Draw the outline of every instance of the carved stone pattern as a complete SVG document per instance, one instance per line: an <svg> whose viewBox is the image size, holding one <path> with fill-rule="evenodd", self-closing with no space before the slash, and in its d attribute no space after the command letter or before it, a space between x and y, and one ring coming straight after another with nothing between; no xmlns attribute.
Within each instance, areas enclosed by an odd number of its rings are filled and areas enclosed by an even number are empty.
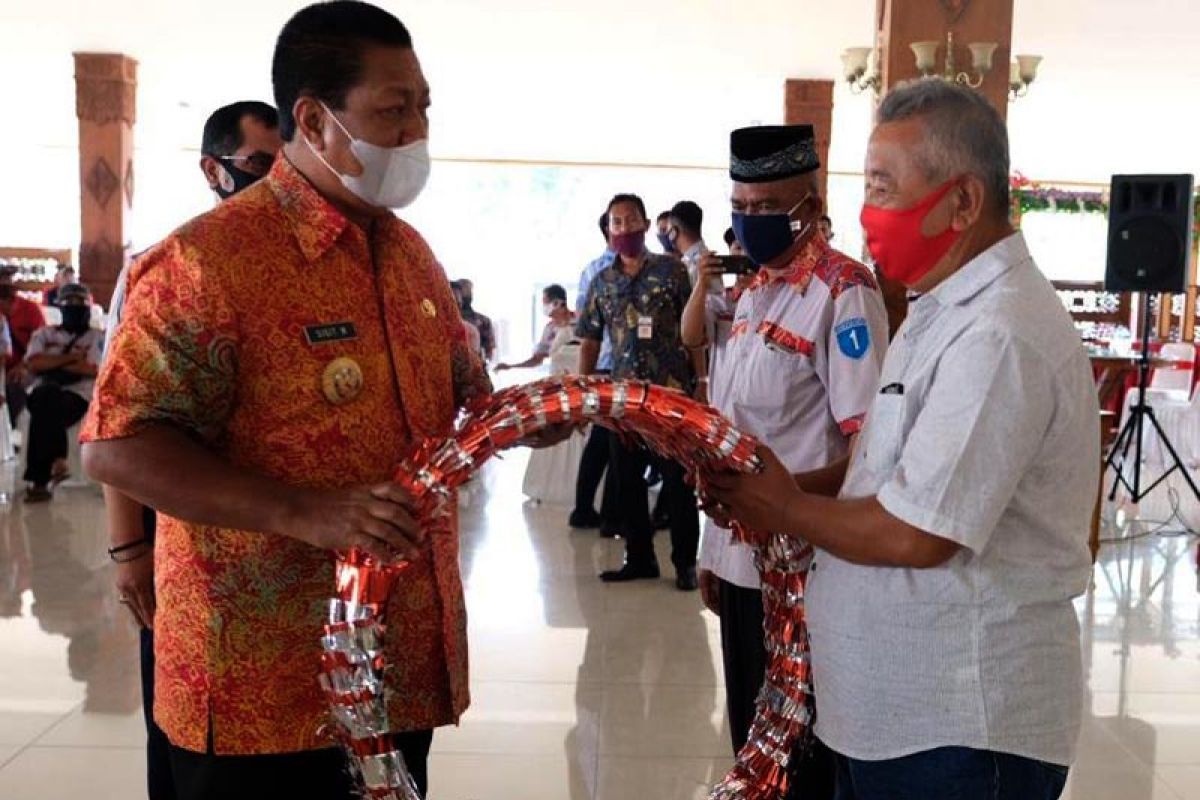
<svg viewBox="0 0 1200 800"><path fill-rule="evenodd" d="M834 82L823 80L788 79L785 83L785 106L790 109L794 107L809 106L827 116L830 112L832 105Z"/></svg>
<svg viewBox="0 0 1200 800"><path fill-rule="evenodd" d="M124 182L124 189L126 204L131 208L133 204L134 186L134 167L132 157L127 161Z"/></svg>
<svg viewBox="0 0 1200 800"><path fill-rule="evenodd" d="M75 52L74 56L75 72L77 78L136 82L138 62L131 57L115 53L97 53Z"/></svg>
<svg viewBox="0 0 1200 800"><path fill-rule="evenodd" d="M136 123L136 84L122 81L96 81L77 78L77 115L80 120L102 125L120 121L131 126Z"/></svg>
<svg viewBox="0 0 1200 800"><path fill-rule="evenodd" d="M123 268L125 249L122 245L113 243L104 236L95 241L82 243L79 250L80 278L84 283L94 282L98 284L115 281Z"/></svg>
<svg viewBox="0 0 1200 800"><path fill-rule="evenodd" d="M86 178L85 185L89 193L102 209L106 208L113 195L120 187L120 179L102 155L96 161Z"/></svg>
<svg viewBox="0 0 1200 800"><path fill-rule="evenodd" d="M121 54L101 53L74 53L75 64L77 115L82 120L103 124L120 120L132 126L136 120L136 99L137 61Z"/></svg>

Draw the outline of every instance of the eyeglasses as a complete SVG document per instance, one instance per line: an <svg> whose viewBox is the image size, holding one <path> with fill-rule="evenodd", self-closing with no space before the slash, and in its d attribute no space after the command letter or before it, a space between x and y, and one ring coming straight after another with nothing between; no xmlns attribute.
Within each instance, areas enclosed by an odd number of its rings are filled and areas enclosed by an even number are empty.
<svg viewBox="0 0 1200 800"><path fill-rule="evenodd" d="M248 172L259 175L265 175L270 171L275 159L274 155L261 151L257 151L248 155L240 156L232 155L215 157L219 160L224 161L240 162L238 166Z"/></svg>

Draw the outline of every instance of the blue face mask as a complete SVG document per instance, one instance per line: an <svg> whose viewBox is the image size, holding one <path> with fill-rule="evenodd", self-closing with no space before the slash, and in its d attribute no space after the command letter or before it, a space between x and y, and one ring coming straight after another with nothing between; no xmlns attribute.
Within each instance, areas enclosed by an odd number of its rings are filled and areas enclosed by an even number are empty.
<svg viewBox="0 0 1200 800"><path fill-rule="evenodd" d="M658 232L657 235L657 239L665 254L670 254L674 252L674 245L668 233Z"/></svg>
<svg viewBox="0 0 1200 800"><path fill-rule="evenodd" d="M791 214L809 199L807 195L785 213L761 214L754 215L737 212L732 213L732 226L737 239L742 245L750 259L757 265L762 266L771 262L783 255L793 244L796 240L811 228L811 222L807 225L791 219Z"/></svg>

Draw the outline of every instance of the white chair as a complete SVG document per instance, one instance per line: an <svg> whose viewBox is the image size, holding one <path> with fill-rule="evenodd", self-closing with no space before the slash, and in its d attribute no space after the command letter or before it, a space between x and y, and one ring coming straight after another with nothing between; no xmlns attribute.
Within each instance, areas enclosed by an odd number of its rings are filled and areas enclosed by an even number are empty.
<svg viewBox="0 0 1200 800"><path fill-rule="evenodd" d="M0 462L6 462L14 460L16 456L14 437L8 408L4 407L0 409Z"/></svg>
<svg viewBox="0 0 1200 800"><path fill-rule="evenodd" d="M1154 406L1155 414L1169 440L1186 467L1190 470L1200 467L1200 387L1196 389L1189 403L1185 404L1172 403ZM1166 452L1154 436L1154 442L1150 448L1152 457L1162 460Z"/></svg>
<svg viewBox="0 0 1200 800"><path fill-rule="evenodd" d="M68 464L71 477L60 485L67 487L84 487L97 485L86 474L83 469L81 457L81 446L79 442L79 437L82 424L82 420L67 430L68 445Z"/></svg>
<svg viewBox="0 0 1200 800"><path fill-rule="evenodd" d="M82 421L67 429L68 451L67 459L70 477L59 486L71 488L98 486L94 481L87 477L82 467L81 454L81 447L79 443L79 437ZM19 419L19 427L18 432L22 441L27 442L30 416L28 412L24 412ZM22 470L29 451L23 447Z"/></svg>
<svg viewBox="0 0 1200 800"><path fill-rule="evenodd" d="M8 407L4 404L0 409L0 416L2 420L0 424L0 462L7 462L15 459L16 444ZM0 358L0 394L4 390L6 379L6 370Z"/></svg>
<svg viewBox="0 0 1200 800"><path fill-rule="evenodd" d="M1150 407L1182 459L1186 462L1190 458L1200 459L1200 445L1195 448L1195 456L1185 455L1190 451L1183 441L1183 422L1196 404L1192 391L1192 379L1196 356L1196 345L1189 343L1166 343L1155 358L1171 363L1167 366L1155 367L1146 391L1146 404ZM1148 423L1143 427L1143 460L1160 464L1166 461L1166 451L1159 438ZM1137 400L1138 392L1134 387L1125 394L1121 425L1129 418L1130 410Z"/></svg>
<svg viewBox="0 0 1200 800"><path fill-rule="evenodd" d="M1164 401L1187 405L1192 395L1192 380L1196 356L1195 345L1190 343L1169 343L1162 346L1157 358L1170 363L1166 366L1154 368L1147 394L1147 398L1151 405L1155 405L1155 401Z"/></svg>

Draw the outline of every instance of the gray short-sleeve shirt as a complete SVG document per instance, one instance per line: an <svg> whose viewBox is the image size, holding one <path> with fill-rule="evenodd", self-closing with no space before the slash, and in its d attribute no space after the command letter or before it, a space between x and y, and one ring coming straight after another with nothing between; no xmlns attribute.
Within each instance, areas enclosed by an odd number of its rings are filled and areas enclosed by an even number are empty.
<svg viewBox="0 0 1200 800"><path fill-rule="evenodd" d="M1090 367L1073 325L1047 280L1036 267L1019 233L990 248L911 306L909 318L894 339L841 496L876 496L889 513L917 527L963 546L947 563L931 569L863 568L818 550L807 596L817 707L817 735L836 751L865 760L888 759L947 745L1001 751L1061 764L1072 762L1081 718L1080 634L1071 600L1085 590L1090 568L1087 533L1099 478L1098 403Z"/></svg>

